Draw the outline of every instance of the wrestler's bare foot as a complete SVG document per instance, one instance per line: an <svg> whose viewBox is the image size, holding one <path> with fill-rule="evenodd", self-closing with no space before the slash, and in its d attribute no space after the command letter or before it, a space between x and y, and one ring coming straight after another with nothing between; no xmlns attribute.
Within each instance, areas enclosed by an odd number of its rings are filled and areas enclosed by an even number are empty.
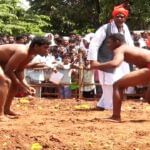
<svg viewBox="0 0 150 150"><path fill-rule="evenodd" d="M107 120L111 122L121 123L121 117L116 116L112 115L112 116L106 119Z"/></svg>
<svg viewBox="0 0 150 150"><path fill-rule="evenodd" d="M5 111L4 114L6 115L13 116L16 117L21 115L10 110L9 111Z"/></svg>
<svg viewBox="0 0 150 150"><path fill-rule="evenodd" d="M1 115L0 118L0 122L6 122L10 119L9 118L3 115Z"/></svg>

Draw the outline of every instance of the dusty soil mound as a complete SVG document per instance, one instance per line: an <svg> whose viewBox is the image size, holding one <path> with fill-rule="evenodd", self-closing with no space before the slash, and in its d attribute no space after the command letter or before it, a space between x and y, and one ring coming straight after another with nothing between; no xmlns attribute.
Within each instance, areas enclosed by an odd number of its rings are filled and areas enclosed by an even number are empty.
<svg viewBox="0 0 150 150"><path fill-rule="evenodd" d="M14 100L13 105L13 109L17 112L23 114L17 119L11 119L6 122L0 122L0 150L41 150L39 149L48 150L150 150L150 105L146 103L142 102L138 100L128 100L124 101L122 109L122 123L115 123L104 120L111 115L112 111L97 111L92 109L95 107L96 101L83 101L85 100L77 101L74 99L63 100L57 99L34 99L30 100L26 98L23 99L18 99Z"/></svg>

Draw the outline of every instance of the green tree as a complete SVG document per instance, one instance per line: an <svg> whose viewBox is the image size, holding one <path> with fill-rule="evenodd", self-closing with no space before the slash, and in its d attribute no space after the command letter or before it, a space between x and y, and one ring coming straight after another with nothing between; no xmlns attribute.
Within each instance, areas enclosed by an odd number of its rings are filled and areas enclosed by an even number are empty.
<svg viewBox="0 0 150 150"><path fill-rule="evenodd" d="M129 21L128 21L131 28L135 30L145 30L150 29L150 14L149 16L150 12L150 1L148 0L140 1L142 0L131 0L131 14L129 18Z"/></svg>
<svg viewBox="0 0 150 150"><path fill-rule="evenodd" d="M29 14L28 11L26 11L18 5L19 1L20 0L1 0L0 3L0 32L6 34L11 34L15 35L24 33L39 34L43 34L44 30L47 26L49 26L49 18L48 16L40 15L36 15L30 12Z"/></svg>
<svg viewBox="0 0 150 150"><path fill-rule="evenodd" d="M30 2L31 6L30 11L35 13L42 14L50 16L50 22L52 25L50 29L48 29L52 32L63 33L68 33L75 30L75 31L79 32L79 31L83 32L87 32L88 29L92 29L99 26L99 22L98 20L99 14L97 13L96 6L96 1L86 0L53 0L49 1L45 0L38 0L32 1L34 0L27 0Z"/></svg>
<svg viewBox="0 0 150 150"><path fill-rule="evenodd" d="M50 17L50 24L52 24L53 25L49 28L45 28L46 31L48 31L60 33L66 33L66 34L72 31L75 31L79 33L83 33L85 32L92 31L97 28L101 25L107 22L111 19L111 14L114 6L121 3L126 0L50 0L52 1L44 0L28 0L30 3L31 7L29 11L34 13L46 15ZM131 29L147 29L150 23L150 19L149 15L150 13L150 1L148 0L140 1L142 0L130 0L131 6L131 13L128 20L128 25L129 25Z"/></svg>

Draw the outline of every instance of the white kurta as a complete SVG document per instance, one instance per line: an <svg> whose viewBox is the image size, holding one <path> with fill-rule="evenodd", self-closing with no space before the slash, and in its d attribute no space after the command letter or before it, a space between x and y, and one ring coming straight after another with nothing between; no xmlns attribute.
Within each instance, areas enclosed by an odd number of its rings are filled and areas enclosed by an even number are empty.
<svg viewBox="0 0 150 150"><path fill-rule="evenodd" d="M113 105L112 106L113 96L113 83L117 80L119 79L130 71L129 66L126 62L124 62L118 67L117 67L113 73L110 73L99 70L99 77L100 83L102 87L103 93L98 103L97 104L98 107L102 107L106 109L112 109ZM107 24L106 24L102 26L96 31L95 35L91 41L89 48L88 56L88 60L97 60L97 57L99 48L102 44L106 37ZM123 27L124 33L123 33L127 44L132 45L133 45L133 41L128 28L126 24L123 24ZM114 22L115 21L111 22L111 33L118 33L118 30Z"/></svg>
<svg viewBox="0 0 150 150"><path fill-rule="evenodd" d="M44 79L49 79L49 78L51 71L47 70L44 70L44 72L41 68L41 70L27 69L26 70L26 74L27 78L28 78L33 82L34 82L41 83L39 82L46 80ZM48 54L45 58L45 56L41 56L39 55L35 56L33 60L32 61L32 62L39 63L45 63L45 65L47 65L49 67L53 68L53 62L55 61L55 57L49 54L49 56Z"/></svg>

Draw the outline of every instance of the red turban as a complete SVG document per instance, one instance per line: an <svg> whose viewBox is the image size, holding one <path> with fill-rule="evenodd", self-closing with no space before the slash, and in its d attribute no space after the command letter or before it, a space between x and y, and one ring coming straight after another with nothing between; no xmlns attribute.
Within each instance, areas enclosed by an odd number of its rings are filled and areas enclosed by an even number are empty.
<svg viewBox="0 0 150 150"><path fill-rule="evenodd" d="M129 10L127 10L121 5L114 7L114 11L113 9L112 16L114 17L118 15L118 14L122 14L126 17L128 17L129 12L127 11Z"/></svg>

